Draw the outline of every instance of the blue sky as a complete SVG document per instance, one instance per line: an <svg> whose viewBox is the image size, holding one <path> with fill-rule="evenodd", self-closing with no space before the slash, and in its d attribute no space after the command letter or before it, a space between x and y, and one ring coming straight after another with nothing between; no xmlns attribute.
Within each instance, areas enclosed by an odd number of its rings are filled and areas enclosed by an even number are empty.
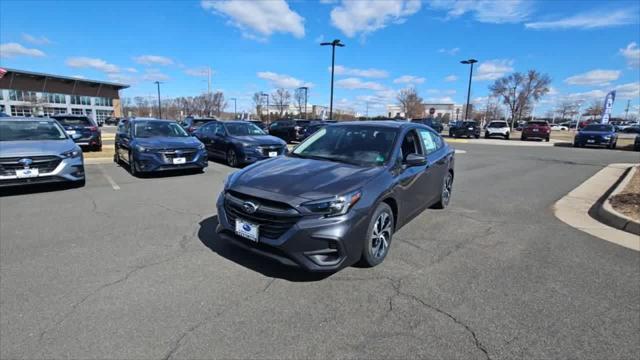
<svg viewBox="0 0 640 360"><path fill-rule="evenodd" d="M2 0L0 4L0 65L13 68L131 84L122 96L155 95L155 80L163 81L163 97L196 95L207 90L206 67L213 69L212 88L222 90L227 98L237 97L239 110L251 109L251 95L257 91L270 91L277 87L310 86L309 101L314 104L329 104L330 48L318 46L319 42L340 38L347 46L337 50L335 106L364 112L365 102L370 102L370 114L385 113L385 105L394 103L397 90L413 85L426 101L463 103L465 98L469 67L459 64L460 60L471 57L477 59L471 97L483 105L492 80L511 72L534 69L551 75L553 89L535 111L539 115L562 99L602 100L607 91L617 89L618 95L613 114L622 113L628 100L636 113L640 104L640 7L636 1L451 1L447 0L309 1L266 0L262 1L34 1Z"/></svg>

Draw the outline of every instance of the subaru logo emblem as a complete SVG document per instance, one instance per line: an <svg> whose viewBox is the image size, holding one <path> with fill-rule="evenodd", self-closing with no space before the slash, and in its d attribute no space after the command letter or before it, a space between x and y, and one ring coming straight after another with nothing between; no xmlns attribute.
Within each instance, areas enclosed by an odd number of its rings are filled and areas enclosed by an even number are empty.
<svg viewBox="0 0 640 360"><path fill-rule="evenodd" d="M24 168L29 168L31 164L32 166L33 160L29 158L23 158L18 161L18 163L24 166Z"/></svg>
<svg viewBox="0 0 640 360"><path fill-rule="evenodd" d="M246 224L245 223L242 227L244 231L249 232L251 229L252 228L248 225Z"/></svg>
<svg viewBox="0 0 640 360"><path fill-rule="evenodd" d="M259 206L249 201L247 201L242 204L242 208L245 213L252 214L256 212Z"/></svg>

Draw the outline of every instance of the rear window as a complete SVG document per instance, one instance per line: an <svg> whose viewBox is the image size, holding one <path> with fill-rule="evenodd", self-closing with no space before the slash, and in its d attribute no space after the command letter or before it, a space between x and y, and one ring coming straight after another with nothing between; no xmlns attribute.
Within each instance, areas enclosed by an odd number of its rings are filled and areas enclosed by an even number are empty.
<svg viewBox="0 0 640 360"><path fill-rule="evenodd" d="M192 126L197 127L201 126L207 123L214 121L217 121L214 119L194 119L192 122Z"/></svg>
<svg viewBox="0 0 640 360"><path fill-rule="evenodd" d="M506 127L508 126L506 122L491 122L488 126L488 127L495 128L499 128Z"/></svg>
<svg viewBox="0 0 640 360"><path fill-rule="evenodd" d="M527 125L532 126L548 126L548 123L544 121L529 121L527 124Z"/></svg>
<svg viewBox="0 0 640 360"><path fill-rule="evenodd" d="M474 122L465 122L464 121L463 126L474 126L477 124Z"/></svg>
<svg viewBox="0 0 640 360"><path fill-rule="evenodd" d="M55 118L59 123L63 125L74 126L91 126L93 125L91 121L88 117L55 117Z"/></svg>

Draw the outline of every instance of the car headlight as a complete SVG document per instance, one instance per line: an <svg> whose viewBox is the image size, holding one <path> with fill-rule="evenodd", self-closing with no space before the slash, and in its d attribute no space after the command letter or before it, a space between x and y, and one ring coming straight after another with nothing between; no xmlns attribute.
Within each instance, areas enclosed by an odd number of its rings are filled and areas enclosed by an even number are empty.
<svg viewBox="0 0 640 360"><path fill-rule="evenodd" d="M226 190L233 184L239 175L239 170L228 175L226 179L224 180L223 185L223 189Z"/></svg>
<svg viewBox="0 0 640 360"><path fill-rule="evenodd" d="M604 135L603 138L607 140L611 139L611 135Z"/></svg>
<svg viewBox="0 0 640 360"><path fill-rule="evenodd" d="M80 150L74 149L60 154L61 157L66 158L76 158L80 156L81 156L82 152Z"/></svg>
<svg viewBox="0 0 640 360"><path fill-rule="evenodd" d="M135 149L140 152L146 152L150 150L150 149L140 145L135 145Z"/></svg>
<svg viewBox="0 0 640 360"><path fill-rule="evenodd" d="M321 214L327 217L338 216L346 214L360 199L362 195L360 190L327 199L318 200L304 203L301 205L313 213Z"/></svg>
<svg viewBox="0 0 640 360"><path fill-rule="evenodd" d="M203 150L205 149L205 145L202 143L200 143L197 148L199 149L197 150Z"/></svg>

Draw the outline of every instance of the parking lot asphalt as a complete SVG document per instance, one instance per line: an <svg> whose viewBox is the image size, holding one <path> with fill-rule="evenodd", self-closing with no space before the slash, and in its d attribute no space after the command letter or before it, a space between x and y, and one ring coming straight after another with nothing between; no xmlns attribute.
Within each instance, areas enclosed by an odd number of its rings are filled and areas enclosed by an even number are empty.
<svg viewBox="0 0 640 360"><path fill-rule="evenodd" d="M557 200L611 162L638 162L638 153L592 149L548 147L510 147L459 143L454 146L467 152L458 154L452 204L447 210L427 210L396 233L386 262L373 269L351 267L326 277L306 274L234 248L215 237L215 199L230 168L212 161L205 173L134 178L115 164L88 165L86 187L78 189L40 189L6 194L0 200L0 358L116 358L125 359L212 358L492 358L637 358L640 353L640 257L637 252L603 241L569 227L554 217L551 207Z"/></svg>

